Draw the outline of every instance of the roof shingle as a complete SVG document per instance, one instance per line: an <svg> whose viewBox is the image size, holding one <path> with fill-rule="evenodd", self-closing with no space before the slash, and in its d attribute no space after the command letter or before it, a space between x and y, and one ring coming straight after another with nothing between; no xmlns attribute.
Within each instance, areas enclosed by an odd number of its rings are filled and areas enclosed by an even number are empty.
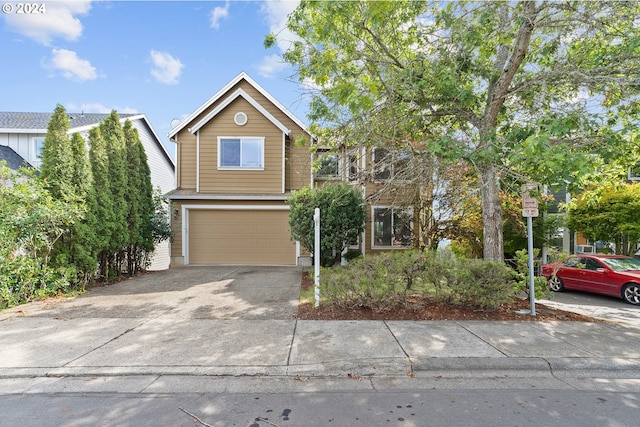
<svg viewBox="0 0 640 427"><path fill-rule="evenodd" d="M0 112L0 129L23 129L46 130L53 113L23 112ZM96 125L108 117L108 114L100 113L68 113L70 125L70 129L86 126ZM119 118L128 118L136 114L119 114Z"/></svg>

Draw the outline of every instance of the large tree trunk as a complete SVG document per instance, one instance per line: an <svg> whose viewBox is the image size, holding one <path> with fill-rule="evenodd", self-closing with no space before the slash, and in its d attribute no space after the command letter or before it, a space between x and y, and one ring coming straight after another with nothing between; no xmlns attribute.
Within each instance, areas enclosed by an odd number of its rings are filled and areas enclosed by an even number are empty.
<svg viewBox="0 0 640 427"><path fill-rule="evenodd" d="M483 222L483 256L485 260L503 261L504 257L503 238L503 219L502 208L499 191L500 190L499 181L495 165L486 165L480 169L479 174L481 185L481 198Z"/></svg>

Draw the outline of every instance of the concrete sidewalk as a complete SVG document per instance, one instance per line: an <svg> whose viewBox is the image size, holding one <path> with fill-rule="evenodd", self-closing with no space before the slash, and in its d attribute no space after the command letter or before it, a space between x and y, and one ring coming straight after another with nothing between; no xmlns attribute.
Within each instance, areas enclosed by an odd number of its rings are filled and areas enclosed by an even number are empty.
<svg viewBox="0 0 640 427"><path fill-rule="evenodd" d="M0 321L0 394L31 392L113 390L131 389L141 391L178 390L188 386L200 390L202 386L193 385L193 379L267 377L302 383L311 378L401 380L451 378L469 376L488 378L534 376L545 376L568 386L582 378L604 378L619 389L638 390L640 386L640 328L615 323L549 322L422 321L311 321L294 319L286 309L292 301L284 297L284 305L267 316L258 306L236 301L247 318L215 318L194 315L210 302L204 295L195 295L193 288L206 289L205 295L217 294L226 300L232 300L242 292L229 290L231 283L243 275L237 271L230 275L220 274L206 283L194 283L179 290L166 290L158 294L168 306L149 300L150 292L128 288L126 292L113 287L98 288L76 299L53 304L33 303L3 312ZM292 270L277 270L272 277L275 281L298 280ZM147 297L146 302L133 311L127 304L138 304ZM264 274L257 270L247 284ZM167 297L166 292L172 292L173 308ZM262 290L267 294L278 294L275 290Z"/></svg>

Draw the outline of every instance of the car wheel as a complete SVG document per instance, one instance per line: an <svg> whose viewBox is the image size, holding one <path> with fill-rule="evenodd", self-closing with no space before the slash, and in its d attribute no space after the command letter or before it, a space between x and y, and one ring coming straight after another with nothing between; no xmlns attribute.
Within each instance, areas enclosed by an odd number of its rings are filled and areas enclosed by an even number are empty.
<svg viewBox="0 0 640 427"><path fill-rule="evenodd" d="M623 287L622 292L622 296L624 300L628 303L635 305L640 305L640 285L631 283L633 284L628 284Z"/></svg>
<svg viewBox="0 0 640 427"><path fill-rule="evenodd" d="M555 276L553 276L549 278L548 283L550 289L555 292L560 292L564 290L564 286L562 281L559 277Z"/></svg>

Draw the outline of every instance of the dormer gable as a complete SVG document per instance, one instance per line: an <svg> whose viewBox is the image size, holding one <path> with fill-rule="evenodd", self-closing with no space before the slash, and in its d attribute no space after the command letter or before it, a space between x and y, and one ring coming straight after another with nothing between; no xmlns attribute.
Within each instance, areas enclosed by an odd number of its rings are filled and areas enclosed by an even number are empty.
<svg viewBox="0 0 640 427"><path fill-rule="evenodd" d="M196 123L193 127L187 128L190 133L194 134L229 106L234 101L240 96L248 102L275 126L288 136L292 132L286 126L279 121L260 104L256 100L246 93L243 89L239 88L233 93L222 101L222 102L203 118Z"/></svg>
<svg viewBox="0 0 640 427"><path fill-rule="evenodd" d="M233 88L237 86L243 81L247 83L294 123L303 131L308 134L308 130L305 124L300 120L247 74L245 72L241 72L221 89L169 132L168 136L170 140L176 141L176 137L184 128L193 129L200 123L202 127L207 122L201 123L204 119L196 120L205 112L222 99L226 97L225 101L228 105L239 96L243 96L245 99L252 98L259 106L260 104L243 90L244 96L236 90L231 96L226 96ZM208 117L208 121L216 115L209 117L214 112L212 111L204 117ZM262 110L267 111L262 105ZM275 120L282 124L280 120Z"/></svg>

